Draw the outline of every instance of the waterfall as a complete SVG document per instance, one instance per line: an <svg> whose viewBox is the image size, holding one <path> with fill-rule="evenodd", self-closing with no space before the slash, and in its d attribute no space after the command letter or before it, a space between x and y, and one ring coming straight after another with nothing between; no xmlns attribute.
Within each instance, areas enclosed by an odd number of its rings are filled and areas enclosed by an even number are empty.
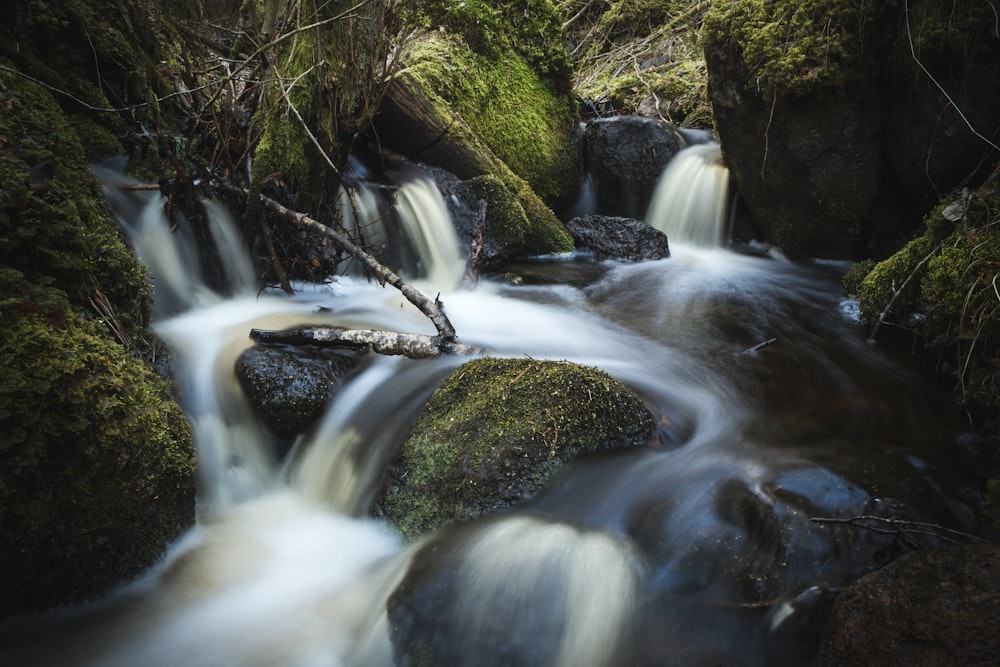
<svg viewBox="0 0 1000 667"><path fill-rule="evenodd" d="M464 258L460 251L460 243L446 203L436 185L423 170L411 169L399 175L400 184L393 189L383 188L362 179L342 188L339 204L344 225L365 247L372 247L382 251L387 264L410 280L422 280L437 289L451 290L460 282L464 268Z"/></svg>
<svg viewBox="0 0 1000 667"><path fill-rule="evenodd" d="M705 247L720 247L728 241L729 227L729 172L722 162L720 147L716 143L694 144L679 152L668 164L660 178L646 214L647 223L665 233L671 242L690 244Z"/></svg>
<svg viewBox="0 0 1000 667"><path fill-rule="evenodd" d="M235 293L225 298L200 282L196 256L182 232L170 233L160 196L116 207L132 242L152 269L157 305L154 329L173 353L172 366L198 451L198 523L144 576L94 604L0 626L0 666L387 667L418 662L489 667L537 665L812 664L822 613L802 591L831 591L848 585L899 545L891 534L814 524L809 518L878 515L940 523L969 531L935 452L944 441L939 408L922 392L920 377L886 358L841 315L840 274L830 265L770 261L710 247L724 242L726 175L716 145L683 150L665 171L650 218L687 231L669 231L680 250L665 260L628 263L575 258L525 262L537 279L517 285L483 279L475 292L455 290L461 263L443 204L428 180L408 175L397 186L356 185L344 221L429 281L440 281L443 303L462 340L499 356L565 360L601 368L638 393L660 424L656 439L641 448L582 459L566 466L536 495L509 511L441 528L411 544L369 514L382 474L431 391L464 360L453 356L420 361L372 355L339 391L316 427L299 438L283 461L243 395L232 370L252 328L280 329L304 324L419 332L431 327L398 293L373 281L347 276L288 295L250 289L245 258L226 257ZM229 217L211 204L207 209L220 244L239 249ZM563 280L568 262L586 264L585 271ZM772 338L779 342L758 352L754 345Z"/></svg>

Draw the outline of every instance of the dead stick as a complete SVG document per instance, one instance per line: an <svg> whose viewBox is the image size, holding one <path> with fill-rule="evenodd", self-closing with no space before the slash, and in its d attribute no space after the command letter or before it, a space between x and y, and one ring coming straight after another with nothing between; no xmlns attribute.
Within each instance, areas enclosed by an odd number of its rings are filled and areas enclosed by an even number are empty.
<svg viewBox="0 0 1000 667"><path fill-rule="evenodd" d="M468 356L476 355L480 352L477 348L456 342L444 346L438 337L420 334L404 333L380 330L362 330L333 327L304 327L279 331L271 330L252 329L249 336L259 344L311 345L323 347L358 349L370 349L380 354L389 355L401 355L411 358L435 358L446 352Z"/></svg>

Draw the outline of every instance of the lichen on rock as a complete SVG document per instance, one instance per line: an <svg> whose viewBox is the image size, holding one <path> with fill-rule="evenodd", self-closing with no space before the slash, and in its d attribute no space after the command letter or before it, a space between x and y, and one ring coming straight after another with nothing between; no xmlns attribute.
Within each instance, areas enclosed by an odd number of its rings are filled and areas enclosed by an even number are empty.
<svg viewBox="0 0 1000 667"><path fill-rule="evenodd" d="M411 539L437 526L509 507L538 490L558 466L585 452L623 448L644 443L653 433L656 420L634 392L598 369L565 362L518 359L481 358L461 365L435 392L425 406L389 474L377 507Z"/></svg>

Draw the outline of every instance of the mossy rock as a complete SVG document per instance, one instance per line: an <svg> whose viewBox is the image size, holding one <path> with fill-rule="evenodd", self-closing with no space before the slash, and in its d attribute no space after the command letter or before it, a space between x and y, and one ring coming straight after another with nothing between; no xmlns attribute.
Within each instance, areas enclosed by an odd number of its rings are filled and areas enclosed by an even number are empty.
<svg viewBox="0 0 1000 667"><path fill-rule="evenodd" d="M169 384L109 337L104 324L83 319L71 308L64 292L30 283L17 270L0 269L0 433L0 560L0 616L89 599L134 576L154 562L169 543L194 522L194 457L188 423L169 393Z"/></svg>
<svg viewBox="0 0 1000 667"><path fill-rule="evenodd" d="M538 201L536 208L530 205L530 188L525 184L515 181L514 188L521 184L521 189L512 190L499 176L485 175L463 181L452 188L452 193L473 210L478 210L480 200L486 205L485 228L481 266L484 270L497 268L517 256L547 254L570 251L573 247L573 242L564 226L550 215L539 214L545 207ZM462 229L463 235L471 239L476 232L471 229ZM532 210L535 214L529 217L527 210Z"/></svg>
<svg viewBox="0 0 1000 667"><path fill-rule="evenodd" d="M437 389L421 412L392 469L377 506L410 539L436 527L512 506L538 489L559 465L585 452L623 448L643 444L652 434L657 423L638 395L599 369L564 362L512 359L484 358L464 363Z"/></svg>
<svg viewBox="0 0 1000 667"><path fill-rule="evenodd" d="M102 293L114 311L118 325L130 336L140 336L149 320L150 296L144 268L127 246L91 173L76 125L62 110L48 89L5 71L0 71L0 242L0 263L18 270L34 282L49 277L66 290L73 303L84 305Z"/></svg>

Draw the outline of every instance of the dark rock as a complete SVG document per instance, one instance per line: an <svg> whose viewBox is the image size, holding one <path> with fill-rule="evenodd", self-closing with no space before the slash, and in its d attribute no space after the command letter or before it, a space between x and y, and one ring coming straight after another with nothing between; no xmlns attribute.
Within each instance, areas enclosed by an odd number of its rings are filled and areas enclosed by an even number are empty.
<svg viewBox="0 0 1000 667"><path fill-rule="evenodd" d="M636 116L623 116L609 119L601 119L589 122L584 131L584 160L587 173L593 178L597 203L597 212L608 215L642 218L664 168L669 161L680 149L678 138L664 123Z"/></svg>
<svg viewBox="0 0 1000 667"><path fill-rule="evenodd" d="M631 218L596 215L577 216L567 223L566 227L578 247L583 247L591 250L600 257L608 257L633 261L662 259L670 256L667 235L642 221Z"/></svg>
<svg viewBox="0 0 1000 667"><path fill-rule="evenodd" d="M291 347L269 346L248 348L236 361L236 374L241 386L261 419L276 435L291 437L304 432L319 418L342 378L358 365L363 355L357 352L341 350L306 350Z"/></svg>
<svg viewBox="0 0 1000 667"><path fill-rule="evenodd" d="M817 664L823 666L919 665L924 666L995 665L1000 654L1000 548L991 544L911 552L876 572L861 579L836 599L821 642Z"/></svg>
<svg viewBox="0 0 1000 667"><path fill-rule="evenodd" d="M942 194L965 183L981 184L995 166L983 137L995 136L1000 124L1000 110L993 101L1000 82L1000 43L993 35L993 12L983 3L964 3L961 7L935 0L911 0L904 9L903 3L882 3L860 12L844 1L816 6L845 22L837 34L851 35L852 45L842 62L836 59L780 81L762 81L762 71L769 63L744 61L745 45L728 30L709 31L705 49L714 117L723 151L743 203L759 230L791 259L855 257L890 254L910 235ZM826 33L807 37L823 44L830 29L828 21L815 21ZM780 59L784 49L774 47L766 52ZM784 9L772 3L776 21Z"/></svg>

